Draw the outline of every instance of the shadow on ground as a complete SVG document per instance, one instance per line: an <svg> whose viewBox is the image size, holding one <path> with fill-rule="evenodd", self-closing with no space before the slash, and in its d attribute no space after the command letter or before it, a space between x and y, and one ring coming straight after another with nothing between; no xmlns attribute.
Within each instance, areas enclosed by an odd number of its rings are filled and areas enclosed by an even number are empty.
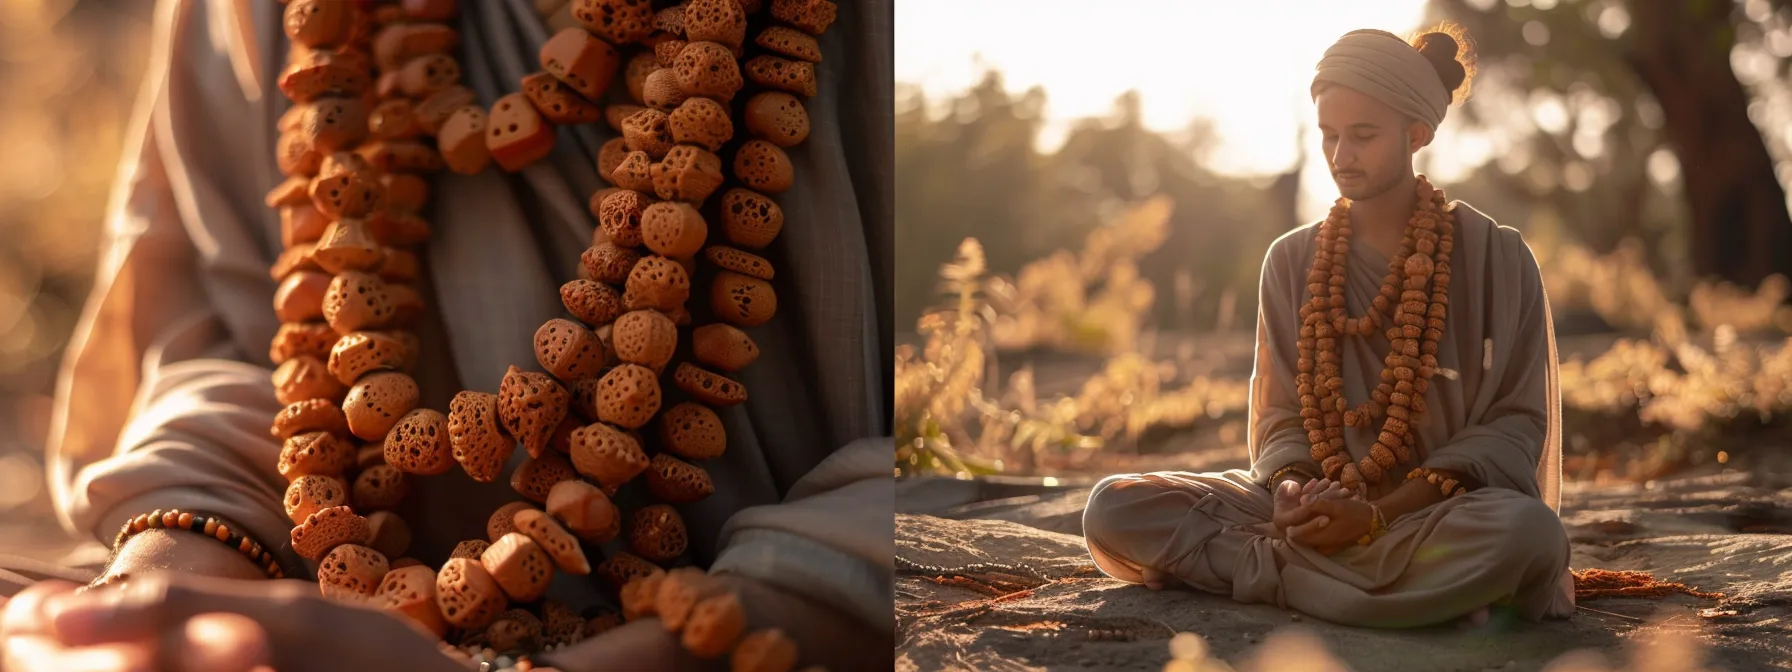
<svg viewBox="0 0 1792 672"><path fill-rule="evenodd" d="M1238 605L1225 597L1190 591L1155 592L1093 574L1083 549L1080 515L1088 494L1087 483L1027 492L1018 482L903 481L898 493L897 670L1162 669L1170 659L1169 638L1181 631L1205 637L1213 656L1238 665L1259 655L1258 646L1272 633L1301 627L1353 670L1537 670L1571 651L1588 650L1614 666L1628 663L1635 645L1667 634L1697 641L1710 668L1729 670L1792 669L1792 478L1755 471L1691 477L1595 491L1570 483L1564 490L1562 518L1573 542L1573 567L1642 570L1704 590L1727 593L1722 603L1679 595L1658 600L1619 598L1586 600L1575 618L1538 624L1502 617L1473 632L1448 627L1395 631L1338 626L1265 605ZM973 568L994 581L936 581L924 567Z"/></svg>

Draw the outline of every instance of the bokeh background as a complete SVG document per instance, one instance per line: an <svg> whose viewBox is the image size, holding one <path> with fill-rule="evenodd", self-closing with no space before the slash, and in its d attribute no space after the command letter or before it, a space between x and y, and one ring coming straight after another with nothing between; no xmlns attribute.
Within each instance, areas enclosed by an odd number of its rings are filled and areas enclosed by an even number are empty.
<svg viewBox="0 0 1792 672"><path fill-rule="evenodd" d="M904 0L896 5L898 180L899 472L1078 476L1144 468L1219 468L1242 462L1243 403L1260 256L1278 234L1319 217L1335 193L1325 171L1306 90L1313 64L1336 35L1365 26L1405 33L1448 18L1476 37L1481 66L1470 102L1453 110L1419 167L1450 192L1524 232L1542 263L1563 343L1571 479L1634 479L1791 453L1792 309L1786 308L1792 263L1792 85L1792 4L1784 0L1404 0L1237 2ZM148 52L150 0L0 0L0 339L0 539L27 541L14 551L55 559L73 547L54 524L41 469L57 366L92 282L106 207Z"/></svg>
<svg viewBox="0 0 1792 672"><path fill-rule="evenodd" d="M77 549L55 521L43 473L43 449L49 424L56 371L96 272L105 211L147 60L154 4L151 0L0 0L0 161L0 551L56 561Z"/></svg>
<svg viewBox="0 0 1792 672"><path fill-rule="evenodd" d="M1421 0L1233 2L980 2L905 0L897 5L897 175L898 473L1086 478L1123 470L1243 468L1245 409L1260 262L1270 241L1291 228L1320 219L1337 194L1326 170L1308 91L1314 64L1337 37L1354 28L1380 28L1404 35L1449 19L1476 39L1480 70L1467 103L1453 109L1417 167L1448 192L1524 233L1542 266L1561 341L1569 479L1639 481L1693 469L1737 469L1792 450L1792 308L1787 307L1792 260L1788 191L1792 181L1792 4L1783 0Z"/></svg>

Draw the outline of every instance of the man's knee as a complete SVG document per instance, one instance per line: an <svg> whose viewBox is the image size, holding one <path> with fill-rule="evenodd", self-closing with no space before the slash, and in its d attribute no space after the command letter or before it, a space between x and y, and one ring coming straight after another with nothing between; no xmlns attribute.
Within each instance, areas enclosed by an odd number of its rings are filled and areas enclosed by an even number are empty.
<svg viewBox="0 0 1792 672"><path fill-rule="evenodd" d="M1526 496L1512 498L1501 508L1500 531L1503 546L1511 553L1515 555L1514 560L1531 560L1547 562L1566 561L1569 551L1569 544L1564 527L1557 513L1538 499Z"/></svg>
<svg viewBox="0 0 1792 672"><path fill-rule="evenodd" d="M1114 528L1118 509L1125 509L1125 501L1128 497L1122 484L1137 479L1138 474L1119 474L1106 477L1097 483L1092 490L1083 517L1083 533L1086 539L1092 541L1106 537Z"/></svg>
<svg viewBox="0 0 1792 672"><path fill-rule="evenodd" d="M1147 500L1163 493L1168 489L1162 482L1149 478L1147 474L1121 474L1104 478L1092 490L1083 518L1083 534L1091 543L1112 541L1117 536L1137 531L1142 524L1148 524L1153 517L1145 510Z"/></svg>

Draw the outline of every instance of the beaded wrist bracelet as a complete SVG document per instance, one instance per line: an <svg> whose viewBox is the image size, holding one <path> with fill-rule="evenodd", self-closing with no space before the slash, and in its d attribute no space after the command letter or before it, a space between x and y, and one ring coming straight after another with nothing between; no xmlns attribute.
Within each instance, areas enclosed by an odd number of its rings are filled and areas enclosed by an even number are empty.
<svg viewBox="0 0 1792 672"><path fill-rule="evenodd" d="M474 657L470 660L473 672L557 672L556 668L539 666L532 661L527 654L512 655L508 654L497 654L489 657L482 654Z"/></svg>
<svg viewBox="0 0 1792 672"><path fill-rule="evenodd" d="M195 532L217 540L237 550L263 570L264 574L271 579L285 578L286 573L273 553L253 538L232 528L223 518L211 514L187 512L176 509L159 510L146 514L141 514L123 525L116 538L112 548L115 555L130 538L148 529L175 529Z"/></svg>
<svg viewBox="0 0 1792 672"><path fill-rule="evenodd" d="M1406 478L1409 480L1423 476L1429 482L1438 486L1446 498L1455 497L1465 493L1469 490L1455 479L1446 477L1431 469L1421 468L1409 472Z"/></svg>
<svg viewBox="0 0 1792 672"><path fill-rule="evenodd" d="M1370 504L1371 512L1371 527L1370 532L1359 538L1358 545L1366 546L1370 544L1373 540L1378 539L1387 533L1387 528L1384 516L1378 505L1374 504Z"/></svg>
<svg viewBox="0 0 1792 672"><path fill-rule="evenodd" d="M1273 488L1276 482L1280 480L1283 476L1291 471L1306 476L1310 479L1317 477L1301 463L1297 462L1285 466L1277 470L1269 480L1269 485Z"/></svg>

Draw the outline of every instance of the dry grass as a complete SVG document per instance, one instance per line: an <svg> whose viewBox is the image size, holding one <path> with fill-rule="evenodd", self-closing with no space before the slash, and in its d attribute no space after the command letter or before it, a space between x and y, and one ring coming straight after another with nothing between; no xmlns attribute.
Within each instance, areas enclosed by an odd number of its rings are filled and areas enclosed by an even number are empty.
<svg viewBox="0 0 1792 672"><path fill-rule="evenodd" d="M1710 349L1686 341L1670 344L1649 340L1621 339L1610 350L1586 362L1574 357L1562 363L1561 376L1564 405L1578 410L1617 415L1633 414L1644 423L1677 432L1720 431L1728 425L1764 425L1774 423L1792 410L1792 339L1773 345L1744 345L1736 342L1733 331L1721 326Z"/></svg>
<svg viewBox="0 0 1792 672"><path fill-rule="evenodd" d="M1061 251L1026 265L1012 278L989 275L978 241L965 239L955 260L941 268L942 293L953 300L919 320L922 348L900 347L896 359L897 473L933 472L959 475L1034 471L1044 457L1060 465L1092 450L1132 450L1151 430L1188 428L1246 410L1247 381L1201 377L1179 382L1175 363L1151 360L1140 346L1156 292L1138 275L1137 260L1164 243L1171 203L1160 197L1134 206L1092 232L1078 252ZM1678 303L1650 270L1640 245L1630 241L1602 256L1568 244L1538 253L1556 311L1592 311L1610 325L1648 337L1624 338L1596 357L1569 356L1560 366L1571 451L1568 473L1584 478L1652 478L1707 456L1723 460L1722 440L1784 425L1792 404L1792 311L1784 305L1792 284L1777 275L1753 290L1709 282L1694 283L1684 303ZM1046 350L1101 355L1106 362L1073 393L1042 399L1036 393L1032 368L1020 368L1000 387L994 379L996 353Z"/></svg>
<svg viewBox="0 0 1792 672"><path fill-rule="evenodd" d="M1067 351L1120 355L1135 351L1144 320L1156 300L1153 285L1140 277L1137 260L1161 246L1167 237L1171 200L1160 197L1128 210L1107 225L1091 230L1078 252L1062 251L1025 265L1012 281L998 276L987 280L987 299L996 316L991 328L991 337L1002 350L1021 350L1044 347Z"/></svg>
<svg viewBox="0 0 1792 672"><path fill-rule="evenodd" d="M1711 333L1724 325L1743 335L1792 333L1792 307L1785 304L1792 292L1792 282L1782 275L1771 276L1752 290L1725 283L1702 280L1693 283L1683 304L1674 300L1671 288L1664 286L1646 260L1647 254L1640 241L1631 238L1623 240L1611 253L1599 255L1577 245L1570 244L1536 250L1553 306L1558 312L1581 309L1591 310L1609 325L1627 331L1654 332L1671 343L1687 338L1694 329Z"/></svg>
<svg viewBox="0 0 1792 672"><path fill-rule="evenodd" d="M1241 382L1198 377L1177 388L1167 385L1175 379L1175 366L1151 361L1136 351L1144 316L1151 306L1152 287L1138 276L1134 262L1161 244L1170 212L1168 199L1154 199L1129 210L1111 224L1092 233L1081 253L1062 252L1024 267L1015 282L987 277L981 245L967 238L955 260L942 268L943 291L955 301L918 321L923 348L899 347L896 356L897 473L934 472L964 476L1010 470L1029 471L1044 454L1134 445L1148 429L1186 426L1244 408L1248 387ZM1078 393L1041 400L1035 392L1031 369L1022 369L1009 378L1006 391L994 399L984 394L993 374L994 350L1048 347L1111 354L1101 372L1085 381Z"/></svg>

